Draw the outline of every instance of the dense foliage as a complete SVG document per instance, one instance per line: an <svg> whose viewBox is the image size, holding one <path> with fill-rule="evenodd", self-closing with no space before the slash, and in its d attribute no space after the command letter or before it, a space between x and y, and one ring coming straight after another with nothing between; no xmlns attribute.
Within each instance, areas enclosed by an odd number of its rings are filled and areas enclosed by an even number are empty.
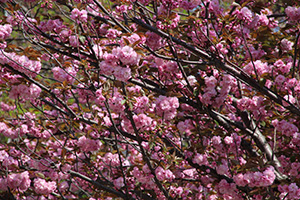
<svg viewBox="0 0 300 200"><path fill-rule="evenodd" d="M191 199L300 199L300 73L299 50L300 6L298 1L272 0L224 1L216 0L78 0L0 0L0 87L1 93L0 108L0 199Z"/></svg>

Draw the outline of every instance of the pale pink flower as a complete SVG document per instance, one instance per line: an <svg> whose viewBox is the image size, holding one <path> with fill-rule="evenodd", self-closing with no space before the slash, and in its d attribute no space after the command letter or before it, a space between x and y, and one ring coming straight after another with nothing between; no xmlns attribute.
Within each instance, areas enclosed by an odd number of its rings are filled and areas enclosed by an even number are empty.
<svg viewBox="0 0 300 200"><path fill-rule="evenodd" d="M124 178L122 177L120 177L116 179L115 178L113 182L115 187L118 189L123 188L121 187L125 186L124 182Z"/></svg>
<svg viewBox="0 0 300 200"><path fill-rule="evenodd" d="M286 15L288 16L291 21L296 21L300 19L300 8L299 8L288 6L285 10Z"/></svg>
<svg viewBox="0 0 300 200"><path fill-rule="evenodd" d="M4 40L8 38L12 32L12 26L10 24L6 24L4 25L0 25L0 39Z"/></svg>
<svg viewBox="0 0 300 200"><path fill-rule="evenodd" d="M55 191L56 187L56 182L52 181L47 182L43 179L39 178L36 178L34 181L34 189L37 194L41 194L48 195L53 192Z"/></svg>
<svg viewBox="0 0 300 200"><path fill-rule="evenodd" d="M132 47L126 46L122 47L118 47L114 49L113 48L112 54L116 56L121 62L124 65L136 65L138 64L140 59L140 55L137 54Z"/></svg>
<svg viewBox="0 0 300 200"><path fill-rule="evenodd" d="M84 137L86 136L81 136L79 139L77 144L80 149L84 152L95 151L99 150L102 144L99 140L95 140Z"/></svg>
<svg viewBox="0 0 300 200"><path fill-rule="evenodd" d="M282 40L281 41L281 42L280 46L283 51L289 51L293 49L293 47L294 43L290 41L285 38ZM300 18L300 15L299 16Z"/></svg>

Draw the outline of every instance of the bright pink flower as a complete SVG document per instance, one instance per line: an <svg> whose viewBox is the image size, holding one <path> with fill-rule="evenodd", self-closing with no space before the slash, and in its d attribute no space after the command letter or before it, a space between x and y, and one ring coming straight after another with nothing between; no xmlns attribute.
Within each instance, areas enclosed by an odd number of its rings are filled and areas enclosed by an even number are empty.
<svg viewBox="0 0 300 200"><path fill-rule="evenodd" d="M74 9L73 9L71 13L71 17L72 19L77 21L78 19L78 21L87 22L87 18L88 18L87 12L86 10L82 10L80 11L76 8Z"/></svg>
<svg viewBox="0 0 300 200"><path fill-rule="evenodd" d="M229 136L227 136L224 138L224 142L229 145L233 143L233 137Z"/></svg>
<svg viewBox="0 0 300 200"><path fill-rule="evenodd" d="M253 15L252 11L247 8L248 7L243 7L237 14L238 19L243 20L247 21L245 22L250 22L252 19Z"/></svg>

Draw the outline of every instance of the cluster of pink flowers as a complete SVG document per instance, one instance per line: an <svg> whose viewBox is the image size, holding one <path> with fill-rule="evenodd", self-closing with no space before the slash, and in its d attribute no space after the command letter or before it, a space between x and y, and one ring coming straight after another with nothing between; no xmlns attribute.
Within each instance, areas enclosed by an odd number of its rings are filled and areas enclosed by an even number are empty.
<svg viewBox="0 0 300 200"><path fill-rule="evenodd" d="M224 199L242 199L240 195L237 192L236 184L234 183L228 183L226 180L222 179L218 185L216 189L217 189L218 192L222 195Z"/></svg>
<svg viewBox="0 0 300 200"><path fill-rule="evenodd" d="M164 117L164 119L169 120L173 119L176 115L177 113L177 109L179 106L179 102L177 97L168 97L160 95L156 100L155 105L155 110L156 114L157 114Z"/></svg>
<svg viewBox="0 0 300 200"><path fill-rule="evenodd" d="M175 177L175 175L168 169L166 170L159 166L159 168L158 166L155 170L155 172L157 179L161 181L166 180L170 181L174 179Z"/></svg>
<svg viewBox="0 0 300 200"><path fill-rule="evenodd" d="M74 20L78 21L87 22L88 14L87 16L87 11L85 10L81 10L81 11L76 8L74 8L71 13L71 18Z"/></svg>
<svg viewBox="0 0 300 200"><path fill-rule="evenodd" d="M247 7L243 7L241 10L236 12L236 14L238 18L239 19L249 23L252 21L253 15L252 11L248 8Z"/></svg>
<svg viewBox="0 0 300 200"><path fill-rule="evenodd" d="M0 191L5 191L9 189L7 188L14 189L18 189L21 191L26 191L30 186L31 180L30 180L28 171L27 171L20 173L16 173L10 174L6 177L8 178L0 178Z"/></svg>
<svg viewBox="0 0 300 200"><path fill-rule="evenodd" d="M40 72L41 68L41 63L40 61L30 60L26 55L20 56L14 53L3 53L5 54L0 54L0 64L7 64L14 68L14 69L24 73L27 75L34 77Z"/></svg>
<svg viewBox="0 0 300 200"><path fill-rule="evenodd" d="M268 114L265 108L264 101L266 100L262 97L258 96L255 96L251 99L247 97L244 97L238 100L238 108L243 111L246 110L250 111L253 113L254 117L258 119L258 118L262 119Z"/></svg>
<svg viewBox="0 0 300 200"><path fill-rule="evenodd" d="M188 137L191 133L191 130L194 129L194 125L192 124L192 120L188 119L187 120L181 121L177 124L177 127L180 133L182 134L186 134Z"/></svg>
<svg viewBox="0 0 300 200"><path fill-rule="evenodd" d="M300 190L296 183L292 183L289 185L279 185L278 188L279 192L281 192L280 196L278 196L282 199L285 199L296 200L300 199Z"/></svg>
<svg viewBox="0 0 300 200"><path fill-rule="evenodd" d="M149 170L148 167L143 167L143 171L141 171L136 167L134 167L133 171L131 173L138 182L142 183L145 188L154 188L155 186L155 185L152 179L153 177L153 175L151 174L149 174Z"/></svg>
<svg viewBox="0 0 300 200"><path fill-rule="evenodd" d="M195 8L201 4L201 0L195 0L187 1L189 0L184 0L180 2L180 7L181 7L187 10L191 10Z"/></svg>
<svg viewBox="0 0 300 200"><path fill-rule="evenodd" d="M212 104L212 98L216 96L217 94L217 92L215 88L217 84L217 79L213 76L209 76L211 77L205 77L205 85L207 86L204 91L204 93L203 95L199 94L199 97L201 101L205 104L209 104L208 105Z"/></svg>
<svg viewBox="0 0 300 200"><path fill-rule="evenodd" d="M10 35L12 32L12 26L10 24L6 24L4 25L0 25L0 39L3 40L7 39Z"/></svg>
<svg viewBox="0 0 300 200"><path fill-rule="evenodd" d="M276 131L283 132L281 133L287 136L294 136L292 135L300 130L292 123L290 122L285 121L287 120L283 120L279 121L280 120L276 119L272 121L272 125L276 128Z"/></svg>
<svg viewBox="0 0 300 200"><path fill-rule="evenodd" d="M138 114L140 115L134 115L133 118L134 121L137 129L142 130L149 130L154 128L156 126L152 126L155 125L151 122L153 122L152 118L147 116L148 115L142 114Z"/></svg>
<svg viewBox="0 0 300 200"><path fill-rule="evenodd" d="M122 81L126 81L131 78L131 69L128 67L134 65L138 65L140 59L140 55L138 55L132 47L128 46L123 46L125 47L120 47L113 49L112 53L105 53L103 56L104 60L100 64L101 73L105 74L106 75L114 75L117 79ZM99 47L96 47L99 49L96 54L98 53L98 56L101 56L101 52Z"/></svg>
<svg viewBox="0 0 300 200"><path fill-rule="evenodd" d="M117 93L116 95L109 99L108 104L109 102L109 106L112 111L116 113L122 113L124 111L125 107L124 103L123 102L123 98L121 94Z"/></svg>
<svg viewBox="0 0 300 200"><path fill-rule="evenodd" d="M274 181L276 177L274 171L274 167L272 166L270 166L262 173L258 171L259 172L248 172L245 174L239 173L241 174L234 175L233 178L236 184L243 187L247 185L250 187L263 187L270 186Z"/></svg>
<svg viewBox="0 0 300 200"><path fill-rule="evenodd" d="M27 100L34 100L38 98L41 92L41 88L34 84L31 84L29 87L25 85L21 84L19 85L12 85L9 94L10 98L14 99Z"/></svg>
<svg viewBox="0 0 300 200"><path fill-rule="evenodd" d="M62 21L59 19L51 20L51 19L47 21L42 21L39 26L39 29L44 32L53 31L57 32L55 33L60 33L65 26L63 25L63 21Z"/></svg>
<svg viewBox="0 0 300 200"><path fill-rule="evenodd" d="M205 154L201 154L197 153L194 157L193 159L193 163L196 163L200 165L206 165L208 164L207 155Z"/></svg>
<svg viewBox="0 0 300 200"><path fill-rule="evenodd" d="M300 18L300 8L288 6L285 10L286 15L288 16L290 20L294 21L298 21Z"/></svg>
<svg viewBox="0 0 300 200"><path fill-rule="evenodd" d="M140 97L135 97L136 102L134 104L134 108L135 112L139 113L143 113L142 112L147 110L149 107L149 98L146 96L142 96Z"/></svg>
<svg viewBox="0 0 300 200"><path fill-rule="evenodd" d="M125 47L118 47L113 49L112 53L115 57L117 59L124 65L136 65L138 64L140 59L140 55L136 53L134 49L132 47L128 46L123 46Z"/></svg>
<svg viewBox="0 0 300 200"><path fill-rule="evenodd" d="M78 143L77 144L80 149L84 152L96 151L100 149L102 144L99 140L95 140L88 138L84 137L86 136L82 136L78 139Z"/></svg>
<svg viewBox="0 0 300 200"><path fill-rule="evenodd" d="M281 44L280 45L281 49L285 52L292 50L294 43L285 38L281 40Z"/></svg>
<svg viewBox="0 0 300 200"><path fill-rule="evenodd" d="M149 46L151 49L155 50L159 49L162 45L162 40L160 36L155 33L148 31L147 30L146 35L145 33L147 40L146 38L146 42L145 44Z"/></svg>
<svg viewBox="0 0 300 200"><path fill-rule="evenodd" d="M7 112L10 111L14 110L16 107L15 105L9 105L3 102L0 102L0 107L2 110Z"/></svg>
<svg viewBox="0 0 300 200"><path fill-rule="evenodd" d="M271 66L267 64L269 63L263 62L260 60L256 60L252 65L252 62L249 63L242 69L249 74L255 74L256 71L257 73L257 75L260 76L265 73L270 73L271 71ZM254 67L253 65L254 63Z"/></svg>
<svg viewBox="0 0 300 200"><path fill-rule="evenodd" d="M57 80L62 82L66 81L70 83L73 83L74 81L74 76L75 78L77 73L75 68L73 67L68 67L64 69L63 69L59 67L54 67L52 70L53 73L53 77Z"/></svg>
<svg viewBox="0 0 300 200"><path fill-rule="evenodd" d="M53 192L55 191L56 187L56 182L52 181L48 181L48 182L43 179L39 178L37 178L34 180L34 184L35 192L38 194L43 194L48 195Z"/></svg>

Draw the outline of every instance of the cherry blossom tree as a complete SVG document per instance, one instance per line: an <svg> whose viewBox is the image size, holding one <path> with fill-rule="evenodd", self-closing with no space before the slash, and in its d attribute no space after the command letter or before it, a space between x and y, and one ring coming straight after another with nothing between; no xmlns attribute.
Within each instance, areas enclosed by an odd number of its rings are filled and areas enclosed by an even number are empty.
<svg viewBox="0 0 300 200"><path fill-rule="evenodd" d="M144 199L148 200L179 199L300 199L300 72L299 51L300 3L295 0L250 1L216 0L52 0L0 0L1 13L0 30L0 87L1 93L0 110L0 199Z"/></svg>

